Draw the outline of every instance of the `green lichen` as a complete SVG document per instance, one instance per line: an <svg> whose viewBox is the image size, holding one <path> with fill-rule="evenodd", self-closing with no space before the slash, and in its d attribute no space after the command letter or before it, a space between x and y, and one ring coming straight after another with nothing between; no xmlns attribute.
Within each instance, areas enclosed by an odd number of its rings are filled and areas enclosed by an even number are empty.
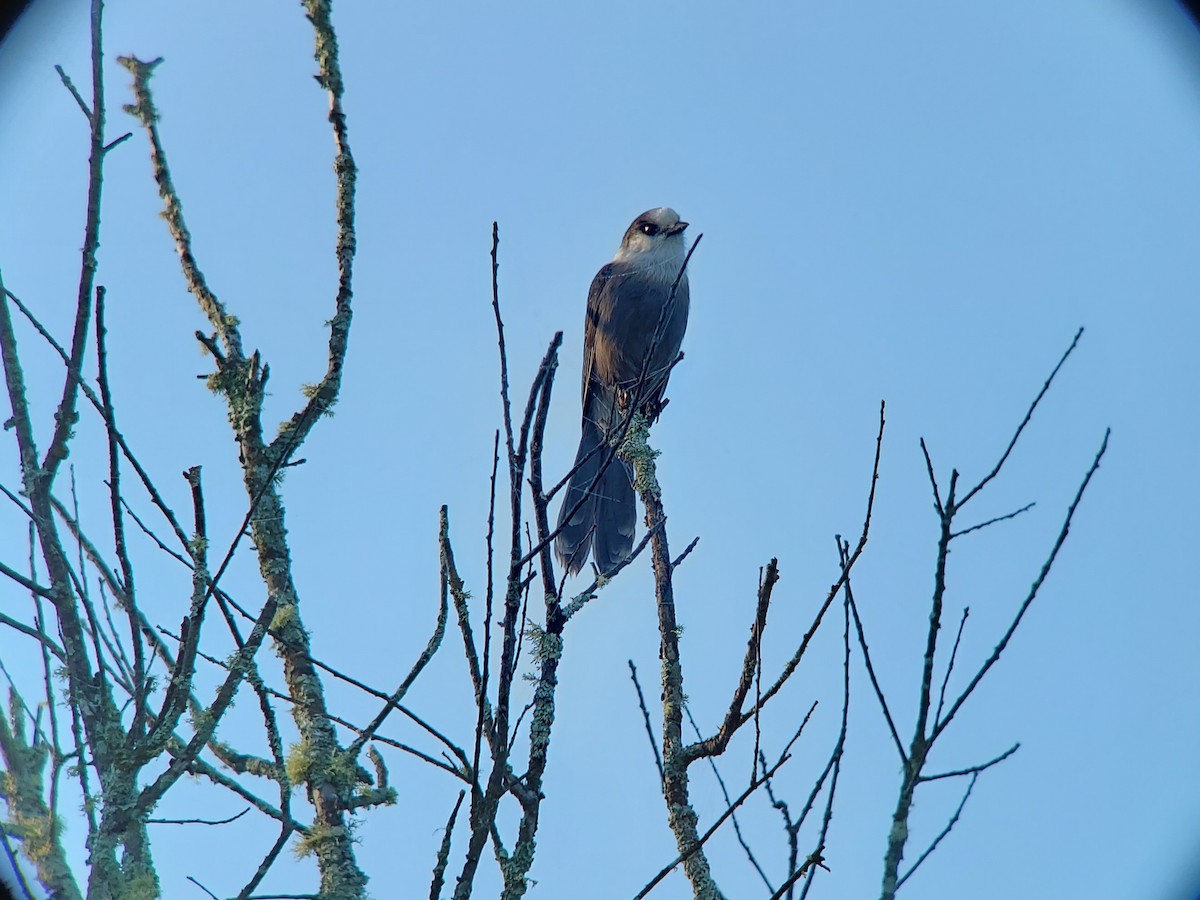
<svg viewBox="0 0 1200 900"><path fill-rule="evenodd" d="M308 829L307 833L300 835L292 851L298 860L319 853L322 845L330 843L338 843L344 840L353 840L352 829L347 826L331 826L317 821Z"/></svg>
<svg viewBox="0 0 1200 900"><path fill-rule="evenodd" d="M285 761L285 770L290 783L294 785L306 784L319 761L308 739L303 739L290 745Z"/></svg>
<svg viewBox="0 0 1200 900"><path fill-rule="evenodd" d="M22 840L22 849L26 856L35 864L51 856L56 851L55 842L56 835L61 828L61 823L48 816L43 817L17 816L14 824L18 827Z"/></svg>
<svg viewBox="0 0 1200 900"><path fill-rule="evenodd" d="M525 632L525 637L530 643L532 657L535 662L541 663L548 659L561 657L562 639L560 635L551 635L540 626L535 623L528 623Z"/></svg>
<svg viewBox="0 0 1200 900"><path fill-rule="evenodd" d="M341 751L331 752L329 748L319 747L309 739L305 738L290 745L285 762L285 770L290 783L296 785L318 783L331 786L344 798L351 797L360 781L359 769L351 755Z"/></svg>
<svg viewBox="0 0 1200 900"><path fill-rule="evenodd" d="M123 885L119 895L120 900L157 900L161 895L159 884L153 873L144 873L133 878Z"/></svg>
<svg viewBox="0 0 1200 900"><path fill-rule="evenodd" d="M648 445L650 422L643 414L637 413L633 417L624 441L618 449L618 456L630 463L634 470L634 489L642 495L660 496L661 490L657 481L654 461L661 454Z"/></svg>
<svg viewBox="0 0 1200 900"><path fill-rule="evenodd" d="M213 721L213 717L210 711L206 709L191 712L188 716L188 721L196 732L204 731L212 725ZM215 728L213 733L215 734Z"/></svg>
<svg viewBox="0 0 1200 900"><path fill-rule="evenodd" d="M281 603L276 610L271 622L270 631L278 633L297 622L298 618L298 614L295 604L291 603Z"/></svg>

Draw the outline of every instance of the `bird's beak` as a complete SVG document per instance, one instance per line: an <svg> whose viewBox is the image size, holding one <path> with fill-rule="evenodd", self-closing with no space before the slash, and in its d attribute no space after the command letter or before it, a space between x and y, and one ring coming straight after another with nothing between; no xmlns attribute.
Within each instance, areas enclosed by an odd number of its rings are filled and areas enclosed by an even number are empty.
<svg viewBox="0 0 1200 900"><path fill-rule="evenodd" d="M689 223L685 221L681 221L665 230L670 235L675 235L681 233L688 227Z"/></svg>

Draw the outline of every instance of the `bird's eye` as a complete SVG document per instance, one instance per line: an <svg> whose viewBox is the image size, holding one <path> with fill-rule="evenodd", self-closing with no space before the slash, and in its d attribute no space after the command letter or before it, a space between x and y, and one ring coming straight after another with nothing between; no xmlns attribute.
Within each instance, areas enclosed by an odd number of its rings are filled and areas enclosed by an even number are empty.
<svg viewBox="0 0 1200 900"><path fill-rule="evenodd" d="M643 223L640 227L641 232L648 236L653 236L659 233L659 227L652 223Z"/></svg>

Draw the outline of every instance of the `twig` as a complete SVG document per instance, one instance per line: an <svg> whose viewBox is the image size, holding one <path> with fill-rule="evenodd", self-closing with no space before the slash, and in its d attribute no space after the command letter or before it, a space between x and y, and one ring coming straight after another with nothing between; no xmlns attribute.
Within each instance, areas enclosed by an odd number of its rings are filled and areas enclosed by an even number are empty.
<svg viewBox="0 0 1200 900"><path fill-rule="evenodd" d="M193 883L207 894L213 900L219 900L219 898L203 884L191 875L187 875L186 879Z"/></svg>
<svg viewBox="0 0 1200 900"><path fill-rule="evenodd" d="M307 392L309 399L307 405L292 416L269 446L272 455L287 456L304 441L318 420L330 411L338 400L352 319L353 262L356 248L355 212L355 196L357 169L349 144L347 121L342 102L344 87L338 56L337 38L332 24L329 0L302 0L306 15L314 29L315 41L314 57L318 65L317 83L326 91L329 99L328 120L332 127L335 149L336 197L335 201L337 232L335 250L339 273L335 302L335 313L329 321L328 361L326 371L319 384Z"/></svg>
<svg viewBox="0 0 1200 900"><path fill-rule="evenodd" d="M448 599L444 591L434 631L423 650L405 678L392 694L388 697L384 706L346 749L346 758L353 760L383 723L392 710L396 708L414 682L430 661L440 646L445 633L445 629L448 616ZM443 505L442 511L444 517L446 509Z"/></svg>
<svg viewBox="0 0 1200 900"><path fill-rule="evenodd" d="M964 607L956 635L955 640L940 689L938 705L934 718L935 728L940 721L944 705L946 689L953 670L965 625L969 615L969 607Z"/></svg>
<svg viewBox="0 0 1200 900"><path fill-rule="evenodd" d="M500 390L505 431L507 454L510 467L510 477L515 477L512 468L515 457L514 436L509 395L507 356L503 323L500 309L498 287L498 247L499 239L498 222L492 221L491 272L492 305L496 326L500 367Z"/></svg>
<svg viewBox="0 0 1200 900"><path fill-rule="evenodd" d="M1024 418L1017 428L1004 452L994 467L975 487L971 488L957 505L960 509L986 486L999 473L1013 450L1023 431L1031 420L1034 412L1042 399L1048 391L1057 374L1076 347L1084 332L1084 328L1080 327L1076 333L1070 345L1064 353L1046 380L1041 389L1031 404Z"/></svg>
<svg viewBox="0 0 1200 900"><path fill-rule="evenodd" d="M644 724L661 782L665 777L661 755L654 734L652 725L642 689L638 679L636 667L632 660L627 660L631 675L631 679L634 684Z"/></svg>
<svg viewBox="0 0 1200 900"><path fill-rule="evenodd" d="M114 426L113 434L124 456L132 467L150 496L152 501L171 525L181 546L187 547L187 538L177 521L173 512L167 505L153 484L148 474L129 447L124 437ZM0 290L17 308L56 353L65 365L70 366L70 359L67 353L35 316L26 304L10 291L4 290L0 284ZM101 399L86 381L80 377L79 385L85 396L96 410L104 417L104 405Z"/></svg>
<svg viewBox="0 0 1200 900"><path fill-rule="evenodd" d="M272 846L264 857L251 879L242 889L237 896L238 900L247 900L261 882L280 854L295 830L286 822L281 827L280 833Z"/></svg>
<svg viewBox="0 0 1200 900"><path fill-rule="evenodd" d="M843 704L841 724L838 739L833 756L833 770L818 839L818 847L809 858L820 857L827 845L833 807L847 735L850 700L850 605L851 597L848 579L847 580L844 605L843 656ZM814 881L818 866L811 866L800 895L801 900L805 900ZM838 544L839 555L844 562L847 547L843 545L839 537Z"/></svg>
<svg viewBox="0 0 1200 900"><path fill-rule="evenodd" d="M972 792L980 773L975 772L961 801L956 810L944 828L913 864L897 881L897 889L905 883L908 879L918 868L935 850L940 843L950 832L959 819Z"/></svg>
<svg viewBox="0 0 1200 900"><path fill-rule="evenodd" d="M449 857L454 826L466 793L460 789L454 806L445 826L445 832L436 859L430 891L430 900L440 900L444 879Z"/></svg>
<svg viewBox="0 0 1200 900"><path fill-rule="evenodd" d="M740 676L724 719L716 735L706 740L699 741L688 748L688 758L718 755L723 753L734 733L749 718L742 715L742 707L753 683L760 663L761 635L765 628L773 590L779 579L778 558L772 558L768 564L758 589L756 609L750 632ZM755 711L760 710L762 702L760 694L753 707Z"/></svg>
<svg viewBox="0 0 1200 900"><path fill-rule="evenodd" d="M748 721L777 694L795 671L822 621L824 615L848 579L853 568L866 546L869 534L874 502L878 480L885 420L885 404L881 401L875 452L863 526L857 545L842 567L839 577L830 588L809 629L802 638L796 650L772 685L764 691L751 710L740 712L729 724L728 733L721 737L726 727L705 742L698 742L687 749L688 757L706 755L718 740L727 742L734 732Z"/></svg>
<svg viewBox="0 0 1200 900"><path fill-rule="evenodd" d="M791 876L771 896L770 900L779 900L794 887L795 883L805 876L814 867L820 867L828 871L828 867L824 865L823 846L819 846Z"/></svg>
<svg viewBox="0 0 1200 900"><path fill-rule="evenodd" d="M779 768L792 757L786 751L777 763L761 777L752 782L742 793L690 847L687 851L681 853L658 873L634 896L633 900L642 900L677 866L695 855L724 822L728 820L741 805L760 787L777 772Z"/></svg>
<svg viewBox="0 0 1200 900"><path fill-rule="evenodd" d="M924 438L922 436L920 443L926 465L928 475L934 495L935 503L935 508L940 518L944 515L944 506L941 499L932 461Z"/></svg>
<svg viewBox="0 0 1200 900"><path fill-rule="evenodd" d="M136 598L133 567L128 554L120 491L120 472L115 415L108 375L105 310L105 292L98 288L96 296L96 310L97 383L99 387L108 446L110 507L113 526L115 550L122 573L123 607L127 615L134 658L131 680L134 688L134 719L130 727L130 734L138 738L145 719L146 668L145 651L135 612Z"/></svg>
<svg viewBox="0 0 1200 900"><path fill-rule="evenodd" d="M698 536L691 541L680 555L672 562L671 566L672 570L676 569L687 557L695 548L699 544L700 537Z"/></svg>
<svg viewBox="0 0 1200 900"><path fill-rule="evenodd" d="M1018 742L1001 754L984 763L958 770L951 771L929 776L920 776L919 781L923 783L942 779L972 775L977 775L1002 762L1017 752L1021 746Z"/></svg>
<svg viewBox="0 0 1200 900"><path fill-rule="evenodd" d="M599 578L595 578L588 587L571 599L562 609L563 619L568 621L573 617L588 603L596 597L601 587ZM617 574L632 563L640 556L656 533L657 528L650 528L643 536L628 557L618 562L604 579L605 584L610 583Z"/></svg>
<svg viewBox="0 0 1200 900"><path fill-rule="evenodd" d="M223 819L215 820L195 818L185 819L148 818L146 823L155 824L194 825L221 825L233 822L245 815L250 811L250 807L246 807L240 812L232 816Z"/></svg>
<svg viewBox="0 0 1200 900"><path fill-rule="evenodd" d="M768 890L773 891L774 887L754 854L752 849L742 832L739 820L736 814L731 816L736 838L748 860L759 876ZM732 803L726 784L714 759L710 756L707 761L716 780L727 807ZM690 706L685 706L685 712L693 731L698 739L703 736L692 714ZM753 772L750 781L755 781ZM647 728L649 731L649 721L647 716ZM769 783L764 780L764 787ZM657 745L655 749L657 757Z"/></svg>
<svg viewBox="0 0 1200 900"><path fill-rule="evenodd" d="M851 594L850 609L855 625L860 648L863 654L864 663L871 683L887 723L896 748L901 760L902 765L907 765L907 754L900 739L896 726L880 684L875 673L861 620L858 613L857 606Z"/></svg>
<svg viewBox="0 0 1200 900"><path fill-rule="evenodd" d="M1048 557L1008 629L991 654L947 713L944 719L935 728L931 736L931 741L942 733L991 667L997 662L1035 598L1049 573L1066 538L1076 510L1107 449L1111 429L1106 429L1102 443L1091 464L1071 503L1059 534Z"/></svg>
<svg viewBox="0 0 1200 900"><path fill-rule="evenodd" d="M1007 514L993 518L958 532L953 532L950 538L957 538L985 528L996 523L1012 519L1033 508L1037 503L1031 502L1020 508ZM961 501L958 508L961 508Z"/></svg>
<svg viewBox="0 0 1200 900"><path fill-rule="evenodd" d="M90 124L92 117L92 113L86 103L68 75L65 72L61 65L56 64L54 68L59 75L60 79L77 103L86 118Z"/></svg>

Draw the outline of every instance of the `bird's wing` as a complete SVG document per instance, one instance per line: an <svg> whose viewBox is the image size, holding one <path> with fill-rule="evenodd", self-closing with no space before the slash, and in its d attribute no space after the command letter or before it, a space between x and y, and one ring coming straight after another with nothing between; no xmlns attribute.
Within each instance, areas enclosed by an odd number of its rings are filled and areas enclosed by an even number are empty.
<svg viewBox="0 0 1200 900"><path fill-rule="evenodd" d="M589 290L585 326L581 395L584 416L587 418L595 364L595 345L597 325L601 315L602 298L608 289L613 272L614 264L610 263L602 267L595 276Z"/></svg>

